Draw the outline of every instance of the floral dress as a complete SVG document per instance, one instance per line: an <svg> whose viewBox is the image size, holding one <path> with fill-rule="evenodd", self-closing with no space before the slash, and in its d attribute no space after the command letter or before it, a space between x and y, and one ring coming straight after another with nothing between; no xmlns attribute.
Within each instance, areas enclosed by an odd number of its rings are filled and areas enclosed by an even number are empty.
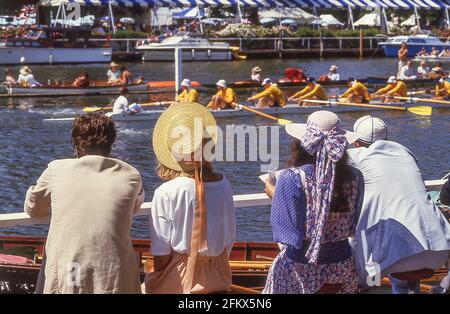
<svg viewBox="0 0 450 314"><path fill-rule="evenodd" d="M316 293L325 283L332 284L340 284L341 289L338 293L356 293L358 288L358 282L354 258L351 256L339 262L324 264L319 263L313 264L297 262L288 257L286 252L289 246L300 250L304 242L310 240L310 231L313 227L306 225L313 223L307 218L309 205L308 203L313 197L307 197L308 190L303 188L299 170L304 171L306 180L313 180L314 170L314 165L307 165L299 168L293 168L283 171L278 179L272 203L271 224L274 236L274 240L285 245L283 249L275 259L269 271L266 284L263 293L270 294L309 294ZM344 183L345 211L336 212L330 211L325 227L325 234L321 241L322 244L329 242L338 242L346 239L352 235L356 227L357 209L361 201L363 179L357 169L351 168L352 175Z"/></svg>

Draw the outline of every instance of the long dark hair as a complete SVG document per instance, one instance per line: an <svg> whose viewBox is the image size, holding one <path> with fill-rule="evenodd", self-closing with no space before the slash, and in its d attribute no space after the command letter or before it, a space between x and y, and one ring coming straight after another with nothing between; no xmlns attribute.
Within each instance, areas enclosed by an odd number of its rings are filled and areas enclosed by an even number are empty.
<svg viewBox="0 0 450 314"><path fill-rule="evenodd" d="M333 196L331 206L331 212L345 212L349 210L347 207L344 191L344 182L348 181L351 176L350 169L348 165L348 156L346 151L343 156L336 164L336 169L334 187ZM289 147L289 155L288 159L286 163L287 167L299 167L308 164L315 164L316 157L309 154L301 145L301 141L297 139L293 139Z"/></svg>

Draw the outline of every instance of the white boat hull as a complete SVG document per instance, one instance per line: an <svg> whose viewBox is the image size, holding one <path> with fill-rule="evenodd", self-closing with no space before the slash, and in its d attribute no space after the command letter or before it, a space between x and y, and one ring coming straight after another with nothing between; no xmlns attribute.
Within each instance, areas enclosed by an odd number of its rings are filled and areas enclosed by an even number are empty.
<svg viewBox="0 0 450 314"><path fill-rule="evenodd" d="M113 92L117 92L118 86L99 87L79 88L69 88L63 87L59 88L43 87L26 87L14 86L12 87L5 87L8 94L33 94L72 95L88 95L93 94ZM129 91L145 91L147 88L147 84L140 84L138 85L128 85L127 87Z"/></svg>
<svg viewBox="0 0 450 314"><path fill-rule="evenodd" d="M182 48L182 57L183 61L225 61L232 60L232 53L230 49L218 49L196 48ZM174 48L154 48L149 50L140 49L139 51L143 52L142 59L144 61L174 61Z"/></svg>
<svg viewBox="0 0 450 314"><path fill-rule="evenodd" d="M16 47L0 46L0 64L9 65L16 65L25 63L28 64L49 64L72 63L107 63L111 61L112 53L112 48L50 48Z"/></svg>
<svg viewBox="0 0 450 314"><path fill-rule="evenodd" d="M273 115L283 115L283 117L289 119L289 115L309 114L319 110L328 110L337 113L355 112L364 111L376 111L385 110L387 109L377 108L357 107L330 105L320 105L316 106L300 107L296 105L288 105L282 108L281 107L273 108L267 108L259 109L261 112ZM119 114L107 113L107 115L117 122L126 122L149 121L157 120L164 110L163 108L155 110L147 110L142 113L133 115L127 114ZM225 109L227 110L211 110L212 113L215 118L230 118L250 116L257 116L256 114L245 110ZM63 122L72 121L74 118L52 118L48 119L44 119L44 122ZM449 105L433 105L433 107L444 107ZM405 105L403 102L401 105ZM392 106L394 104L388 104Z"/></svg>

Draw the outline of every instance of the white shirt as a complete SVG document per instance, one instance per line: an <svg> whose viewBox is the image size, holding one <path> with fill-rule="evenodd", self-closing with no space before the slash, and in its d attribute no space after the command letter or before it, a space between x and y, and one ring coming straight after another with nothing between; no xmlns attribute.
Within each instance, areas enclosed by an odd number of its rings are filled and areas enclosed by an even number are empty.
<svg viewBox="0 0 450 314"><path fill-rule="evenodd" d="M108 82L112 82L118 80L121 74L122 73L118 70L117 69L114 73L110 68L110 71L109 69L107 73L108 81Z"/></svg>
<svg viewBox="0 0 450 314"><path fill-rule="evenodd" d="M155 190L150 215L150 229L151 251L154 256L168 255L173 250L181 255L187 253L190 246L192 231L193 217L195 206L195 180L185 177L178 177L163 184ZM204 182L207 223L207 250L199 251L200 255L213 256L219 256L226 248L230 252L235 240L235 212L231 185L224 175L222 181L212 182Z"/></svg>
<svg viewBox="0 0 450 314"><path fill-rule="evenodd" d="M419 66L417 69L417 76L424 79L424 78L428 78L429 70L429 69L430 68L426 67Z"/></svg>
<svg viewBox="0 0 450 314"><path fill-rule="evenodd" d="M262 81L261 78L261 74L259 73L255 74L252 74L251 77L252 80L260 82Z"/></svg>
<svg viewBox="0 0 450 314"><path fill-rule="evenodd" d="M336 81L340 80L340 74L338 73L331 73L331 72L327 74L328 79L332 81Z"/></svg>
<svg viewBox="0 0 450 314"><path fill-rule="evenodd" d="M416 79L416 77L413 73L409 66L406 65L401 68L400 73L398 79L402 80L415 79Z"/></svg>
<svg viewBox="0 0 450 314"><path fill-rule="evenodd" d="M121 114L126 110L128 106L128 102L127 98L121 95L121 96L118 97L114 103L113 108L113 113L116 114Z"/></svg>
<svg viewBox="0 0 450 314"><path fill-rule="evenodd" d="M35 86L39 84L34 77L34 75L32 74L22 75L24 74L19 74L18 81L19 84L27 86Z"/></svg>

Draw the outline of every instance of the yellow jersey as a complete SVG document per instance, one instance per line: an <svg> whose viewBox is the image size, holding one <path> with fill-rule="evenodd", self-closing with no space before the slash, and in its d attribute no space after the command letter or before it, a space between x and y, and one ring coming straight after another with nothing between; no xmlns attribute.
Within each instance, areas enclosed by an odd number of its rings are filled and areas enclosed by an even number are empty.
<svg viewBox="0 0 450 314"><path fill-rule="evenodd" d="M395 93L400 95L402 97L407 97L407 87L405 83L401 81L398 81L394 84L389 84L386 86L382 88L377 91L378 94L384 94L391 95Z"/></svg>
<svg viewBox="0 0 450 314"><path fill-rule="evenodd" d="M444 80L444 82L442 85L438 84L436 85L435 96L438 97L446 96L450 96L450 82L446 80Z"/></svg>
<svg viewBox="0 0 450 314"><path fill-rule="evenodd" d="M283 93L276 85L272 84L271 86L263 91L252 97L250 98L254 99L258 99L263 97L268 96L271 98L276 102L282 107L285 105L286 101Z"/></svg>
<svg viewBox="0 0 450 314"><path fill-rule="evenodd" d="M328 100L325 89L319 84L315 84L313 87L307 86L303 89L292 96L294 98L298 98L302 100L311 98L311 97L315 96L320 99L323 100Z"/></svg>
<svg viewBox="0 0 450 314"><path fill-rule="evenodd" d="M359 96L368 101L370 100L370 96L368 90L366 86L360 82L354 82L351 87L346 90L340 97L340 98L344 98L349 96L350 94L354 94Z"/></svg>
<svg viewBox="0 0 450 314"><path fill-rule="evenodd" d="M233 89L231 88L227 88L225 89L221 89L217 91L216 96L220 97L225 103L230 104L234 102L237 102L237 98L235 93Z"/></svg>
<svg viewBox="0 0 450 314"><path fill-rule="evenodd" d="M185 101L194 102L198 103L199 99L199 97L198 92L194 89L190 89L189 91L186 89L185 89L176 97L176 101Z"/></svg>

